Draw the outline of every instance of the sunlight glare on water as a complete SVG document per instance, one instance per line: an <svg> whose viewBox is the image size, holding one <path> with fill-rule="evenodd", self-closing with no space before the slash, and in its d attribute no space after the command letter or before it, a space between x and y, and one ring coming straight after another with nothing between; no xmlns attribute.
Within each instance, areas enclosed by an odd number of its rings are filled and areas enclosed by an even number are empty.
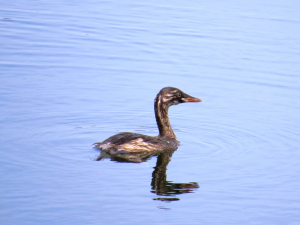
<svg viewBox="0 0 300 225"><path fill-rule="evenodd" d="M0 131L0 183L0 224L217 224L298 224L300 220L299 138L300 134L299 105L300 89L299 65L300 59L299 1L211 1L139 2L129 1L89 1L68 3L61 1L41 2L25 1L4 2L0 10L0 104L1 108ZM122 163L108 159L96 161L100 152L92 148L92 144L104 140L114 134L124 131L141 133L154 136L158 134L152 102L159 90L166 86L174 86L191 95L202 99L202 103L173 105L169 111L171 124L181 144L175 152L152 157L141 163Z"/></svg>

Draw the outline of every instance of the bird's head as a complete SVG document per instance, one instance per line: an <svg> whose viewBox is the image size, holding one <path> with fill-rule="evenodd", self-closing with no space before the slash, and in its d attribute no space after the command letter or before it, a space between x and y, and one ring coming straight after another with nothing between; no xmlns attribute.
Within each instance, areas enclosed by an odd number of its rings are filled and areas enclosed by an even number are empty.
<svg viewBox="0 0 300 225"><path fill-rule="evenodd" d="M179 89L178 88L170 87L166 87L162 89L161 89L156 98L156 101L162 101L161 103L168 107L172 105L176 105L180 103L191 102L201 102L201 99L193 97L185 93Z"/></svg>

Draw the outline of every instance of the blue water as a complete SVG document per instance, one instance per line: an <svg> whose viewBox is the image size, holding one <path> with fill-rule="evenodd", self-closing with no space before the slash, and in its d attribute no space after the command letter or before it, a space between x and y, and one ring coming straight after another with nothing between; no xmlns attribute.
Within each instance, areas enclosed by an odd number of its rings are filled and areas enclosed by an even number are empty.
<svg viewBox="0 0 300 225"><path fill-rule="evenodd" d="M18 1L2 2L0 12L0 206L0 224L270 224L300 224L300 219L300 140L300 18L298 1L167 1L138 2L134 1ZM165 86L174 86L195 97L201 98L203 102L195 104L183 104L170 108L169 114L172 126L181 144L166 164L162 166L161 183L174 191L162 193L152 187L158 158L154 156L144 163L121 163L108 160L95 161L100 152L90 147L94 142L101 141L118 132L125 131L156 135L157 130L153 109L153 101L158 91Z"/></svg>

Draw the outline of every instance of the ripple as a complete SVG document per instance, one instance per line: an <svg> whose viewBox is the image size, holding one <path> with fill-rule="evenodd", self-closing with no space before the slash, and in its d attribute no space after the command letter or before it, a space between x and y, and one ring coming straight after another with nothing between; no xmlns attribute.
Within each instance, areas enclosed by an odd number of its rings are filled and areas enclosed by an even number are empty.
<svg viewBox="0 0 300 225"><path fill-rule="evenodd" d="M9 152L2 152L2 156L5 157L5 161L11 161L11 165L19 166L24 165L33 164L37 166L41 166L46 162L63 165L66 160L88 160L90 156L89 148L92 143L96 141L95 134L97 129L93 123L95 122L94 118L82 116L83 114L79 112L75 112L67 114L58 114L51 112L47 113L40 113L23 115L23 117L12 120L12 125L7 133L7 136L3 137L6 141L6 145L10 147L15 153L19 152L19 154L12 154ZM22 149L27 150L25 153ZM14 136L10 135L14 132Z"/></svg>
<svg viewBox="0 0 300 225"><path fill-rule="evenodd" d="M184 148L188 147L194 149L200 149L196 153L198 158L212 158L219 157L225 160L232 157L243 158L250 157L254 155L258 156L262 154L269 154L273 150L274 152L287 150L287 149L295 151L295 147L299 143L298 138L300 134L298 124L295 124L293 121L285 120L275 122L262 117L256 117L256 115L246 118L238 114L227 114L226 117L210 119L206 115L203 120L196 116L189 115L189 119L193 121L198 121L197 124L190 125L181 128L178 134L182 143L180 147ZM189 152L190 158L194 157L195 152Z"/></svg>

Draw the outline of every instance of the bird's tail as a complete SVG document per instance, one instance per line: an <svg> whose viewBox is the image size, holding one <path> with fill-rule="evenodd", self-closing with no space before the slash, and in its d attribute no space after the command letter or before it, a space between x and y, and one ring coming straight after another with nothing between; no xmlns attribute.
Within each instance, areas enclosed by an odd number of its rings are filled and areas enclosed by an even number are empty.
<svg viewBox="0 0 300 225"><path fill-rule="evenodd" d="M93 144L92 147L95 148L100 149L100 144L101 146L102 142L97 142Z"/></svg>

